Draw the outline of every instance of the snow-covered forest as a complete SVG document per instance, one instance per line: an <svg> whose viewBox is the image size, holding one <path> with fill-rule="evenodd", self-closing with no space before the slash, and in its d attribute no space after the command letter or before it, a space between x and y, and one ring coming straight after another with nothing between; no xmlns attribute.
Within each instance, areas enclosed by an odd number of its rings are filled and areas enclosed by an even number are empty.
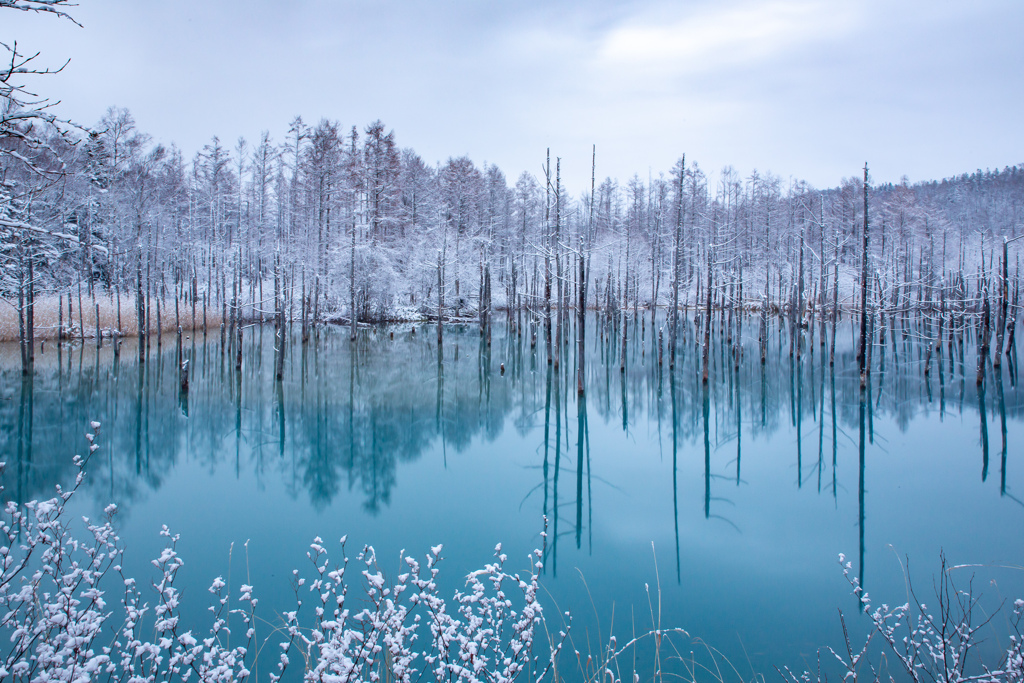
<svg viewBox="0 0 1024 683"><path fill-rule="evenodd" d="M579 305L580 273L588 282L585 306L638 309L671 305L679 277L678 306L692 306L710 281L715 306L824 307L853 305L860 274L864 208L868 206L870 293L883 307L897 310L941 299L943 286L972 297L1001 258L1002 238L1015 239L1021 228L1024 164L925 183L869 186L866 205L862 179L852 176L825 190L756 171L745 177L729 167L709 176L695 161L685 160L651 178L605 179L571 193L561 182L561 159L537 150L545 174L507 178L500 168L457 156L436 164L423 160L380 121L351 127L326 119L309 126L299 116L277 141L267 132L252 144L240 139L230 147L215 137L190 160L175 148L153 143L125 109L112 109L89 130L53 132L32 126L42 144L30 145L21 134L3 136L2 295L25 314L32 298L71 297L63 309L68 329L93 311L97 300L119 301L116 327L152 330L156 315L186 327L236 319L270 319L280 305L288 319L311 323L342 319L372 322L433 316L478 317L483 325L494 315L545 311L550 307ZM1016 255L1008 270L1016 283Z"/></svg>
<svg viewBox="0 0 1024 683"><path fill-rule="evenodd" d="M570 310L600 309L615 321L668 306L670 358L681 333L677 311L700 310L761 310L763 357L769 311L788 312L791 325L821 324L843 307L877 312L882 331L914 310L927 315L926 335L940 337L967 313L983 317L983 356L995 332L997 353L1013 342L1019 257L1009 246L1019 235L1024 164L924 183L871 184L868 167L826 189L756 171L744 176L730 166L710 174L684 155L654 176L596 180L601 157L564 160L550 150L537 150L539 177L525 172L513 181L499 168L461 156L434 163L399 145L396 133L380 121L351 126L326 118L311 126L296 116L287 130L229 144L215 136L190 159L139 130L129 110L112 108L91 127L61 120L22 83L53 72L9 46L10 65L2 75L3 114L0 127L0 293L7 305L0 316L0 338L21 340L23 367L32 366L36 338L158 336L165 330L218 327L232 336L239 321L301 322L304 341L313 326L326 322L357 324L403 320L474 320L483 334L503 314L514 330L542 331L549 362L557 363ZM590 187L569 188L562 182L563 162L591 168ZM63 0L4 3L9 8L66 16Z"/></svg>
<svg viewBox="0 0 1024 683"><path fill-rule="evenodd" d="M599 178L600 149L587 159L561 159L557 150L536 150L539 173L507 177L500 168L460 156L437 162L423 159L381 121L356 126L325 118L312 126L296 116L287 130L224 143L216 135L192 158L140 131L128 110L112 108L92 126L62 120L56 103L34 95L29 85L58 70L12 43L0 75L0 230L0 339L22 340L23 365L31 366L36 338L151 335L178 328L234 327L238 321L301 321L304 340L312 326L326 322L364 323L418 319L474 319L483 331L502 314L516 330L542 325L549 358L571 309L604 309L613 320L668 306L672 350L680 333L675 310L760 310L764 313L780 309L804 326L844 307L878 311L880 325L915 308L938 320L937 335L951 314L978 313L1001 349L1007 320L1016 319L1018 255L1009 245L1020 233L1024 164L924 183L871 184L867 164L825 190L756 170L745 176L729 166L711 174L681 153L675 167L625 179ZM73 23L66 0L3 0L0 8L40 14ZM569 188L562 183L563 164L592 169L589 187Z"/></svg>

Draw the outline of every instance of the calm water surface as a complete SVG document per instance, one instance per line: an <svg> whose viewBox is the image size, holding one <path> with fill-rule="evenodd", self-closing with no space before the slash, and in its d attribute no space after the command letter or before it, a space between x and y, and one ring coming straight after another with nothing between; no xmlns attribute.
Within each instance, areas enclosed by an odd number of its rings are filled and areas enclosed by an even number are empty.
<svg viewBox="0 0 1024 683"><path fill-rule="evenodd" d="M349 553L373 544L384 568L398 571L401 550L420 556L443 542L447 587L460 587L464 574L483 565L500 541L515 567L525 567L529 550L542 548L549 618L571 609L576 649L613 626L622 634L650 627L659 584L663 625L679 626L722 651L748 680L754 672L774 676L774 666L813 667L817 647L842 643L837 607L854 614L857 605L836 561L842 551L878 602L905 602L903 559L927 599L942 549L951 562L986 565L957 572L965 585L971 574L993 600L1024 595L1023 572L1000 566L1024 566L1024 398L1009 367L989 371L984 392L975 390L973 350L933 358L926 378L922 345L901 334L876 351L870 389L861 395L848 320L840 325L834 370L816 340L792 357L786 327L773 328L768 363L760 366L754 324L745 329L744 357L736 370L724 338L715 337L711 383L703 389L691 333L674 372L658 365L655 334L633 330L625 373L619 370L618 342L603 336L590 320L585 401L576 399L573 352L557 371L547 366L543 349L497 326L489 348L474 327L448 327L440 354L434 327L365 330L353 346L346 330L326 328L306 347L291 339L283 383L273 382L273 327L247 329L240 375L217 334L184 342L193 375L187 401L178 394L174 338L166 335L140 367L136 347L126 341L118 361L109 346L46 347L31 383L21 381L16 346L1 349L0 451L7 462L3 496L20 501L43 497L73 478L71 455L85 452L89 420L103 424L76 512L95 515L110 501L119 504L118 526L128 549L125 569L141 579L153 575L148 561L162 549L161 524L179 534L186 617L208 626L206 589L217 574L255 585L264 618L294 607L291 570L305 566L310 540L348 538ZM851 630L864 633L868 623L853 616Z"/></svg>

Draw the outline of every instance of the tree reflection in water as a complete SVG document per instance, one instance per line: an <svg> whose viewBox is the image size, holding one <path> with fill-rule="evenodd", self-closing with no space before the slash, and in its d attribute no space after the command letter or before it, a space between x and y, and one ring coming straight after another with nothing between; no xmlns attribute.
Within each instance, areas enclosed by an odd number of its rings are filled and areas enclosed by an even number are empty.
<svg viewBox="0 0 1024 683"><path fill-rule="evenodd" d="M538 512L551 526L543 547L551 574L557 575L559 540L570 534L577 549L592 545L593 495L590 442L591 423L619 424L629 440L637 429L661 429L662 419L671 424L672 502L677 581L681 579L680 540L680 464L691 445L703 453L703 516L741 532L728 513L737 502L717 494L721 480L743 487L742 446L793 429L792 464L796 489L816 477L817 491L839 501L839 441L855 428L858 433L858 520L863 578L865 527L871 502L864 485L876 416L892 420L904 430L916 417L933 412L932 373L923 373L922 341L894 335L873 355L877 371L861 392L850 347L840 325L835 368L813 343L792 356L787 335L806 333L782 323L773 329L766 365L759 364L755 330L748 330L738 364L728 338L718 329L712 340L712 382L700 383L700 348L682 337L674 370L659 365L654 332L649 355L641 337L647 325L633 325L624 370L618 373L620 347L614 322L595 315L583 395L577 397L572 333L566 335L560 367L548 365L526 335L509 334L497 323L489 345L469 326L452 326L440 346L432 334L415 334L408 326L395 328L395 337L366 330L352 343L344 330L322 329L308 346L292 333L283 381L274 381L272 326L254 326L242 340L242 370L234 369L232 339L189 339L183 352L191 367L190 391L182 397L176 377L176 351L156 346L141 365L131 339L117 356L109 346L66 346L38 356L34 375L22 381L11 349L2 352L3 399L0 403L0 443L8 463L4 475L5 495L19 502L45 495L71 471L67 455L80 448L82 427L92 419L104 423L104 456L88 466L94 496L126 506L159 486L181 460L199 461L211 471L227 463L239 477L245 470L286 482L291 497L306 496L314 509L323 509L344 491L358 495L370 515L388 506L402 468L437 443L446 454L464 452L475 440L494 443L508 425L524 436L538 430ZM1024 417L1024 404L1016 387L1014 358L1002 368L987 368L989 380L979 388L964 381L964 348L937 344L934 367L938 375L938 420L946 419L950 391L963 421L978 420L982 481L989 474L989 411L999 418L1000 495L1017 500L1008 483L1008 422ZM817 457L810 467L804 461L805 436L817 436ZM735 459L723 463L717 453L735 439ZM562 470L575 477L573 488L560 487ZM498 356L506 371L500 375L492 356Z"/></svg>

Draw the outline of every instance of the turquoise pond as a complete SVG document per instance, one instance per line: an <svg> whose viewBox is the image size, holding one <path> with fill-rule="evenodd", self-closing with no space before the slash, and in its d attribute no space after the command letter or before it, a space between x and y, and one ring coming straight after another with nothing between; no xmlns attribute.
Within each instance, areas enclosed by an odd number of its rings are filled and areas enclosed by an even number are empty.
<svg viewBox="0 0 1024 683"><path fill-rule="evenodd" d="M905 564L919 592L930 596L942 551L954 569L954 579L985 593L986 605L1024 595L1024 398L1010 363L988 369L983 391L976 388L974 346L932 356L925 375L926 352L913 329L874 349L870 387L861 393L849 319L839 323L834 368L818 340L805 331L803 352L790 355L789 326L773 323L766 364L760 364L755 317L745 327L738 368L721 333L712 338L711 381L703 387L691 321L674 371L660 363L652 323L631 325L625 369L620 372L619 345L592 317L587 330L586 400L576 397L575 348L567 347L560 368L549 367L542 344L496 325L489 347L473 325L448 325L440 354L435 327L406 325L363 330L352 344L347 329L325 327L305 346L290 335L283 382L274 382L275 329L269 324L246 329L241 373L217 333L183 341L192 371L188 398L179 393L174 338L166 334L140 366L134 340L125 340L118 360L107 342L44 347L30 381L22 381L16 346L0 347L0 459L6 460L3 497L21 502L46 496L74 479L73 454L86 452L90 420L103 423L73 510L94 517L111 501L119 506L116 524L126 548L124 570L148 584L164 524L180 536L184 614L200 630L209 624L207 587L218 574L255 586L268 633L277 613L294 608L291 570L309 565L305 553L315 536L340 557L337 540L347 535L349 556L372 544L383 570L399 572L401 551L421 557L443 543L442 578L447 591L463 586L465 574L486 564L500 541L512 567L527 569L530 550L544 552L543 599L550 624L561 629L561 613L571 612L573 647L585 653L612 629L623 635L649 629L660 604L661 626L687 629L679 653L715 648L745 679L776 676L775 667L813 668L819 646L843 644L838 609L858 639L869 628L836 559L845 552L869 593L880 602L906 601ZM1005 619L994 619L986 647L1005 647Z"/></svg>

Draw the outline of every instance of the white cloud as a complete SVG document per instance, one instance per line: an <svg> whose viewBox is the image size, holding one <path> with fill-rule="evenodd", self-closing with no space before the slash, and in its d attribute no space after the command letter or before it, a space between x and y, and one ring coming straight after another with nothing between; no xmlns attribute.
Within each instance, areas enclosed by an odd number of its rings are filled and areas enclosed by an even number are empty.
<svg viewBox="0 0 1024 683"><path fill-rule="evenodd" d="M807 45L836 37L853 29L860 21L854 8L835 3L791 1L765 3L749 2L714 5L682 16L639 17L609 31L603 40L595 60L595 66L633 72L638 68L647 73L683 75L694 73L707 73L723 67L744 66L763 66L764 61Z"/></svg>
<svg viewBox="0 0 1024 683"><path fill-rule="evenodd" d="M177 141L189 153L218 133L223 141L267 129L280 141L292 116L338 118L346 128L379 118L396 129L400 144L413 146L430 162L463 153L499 164L511 179L524 169L537 173L546 146L563 159L563 175L571 187L589 186L590 144L597 143L599 173L621 177L667 168L682 150L711 171L729 163L746 172L754 166L828 185L870 160L877 179L924 178L1023 160L1024 130L1017 123L1022 105L1024 58L1018 37L1024 22L1024 3L1014 0L973 3L807 0L579 0L482 3L477 0L441 0L437 3L300 0L287 5L266 0L183 0L175 4L90 0L74 11L86 28L31 16L5 15L0 38L43 53L42 62L53 67L73 58L65 73L33 82L42 95L62 100L60 113L89 125L112 103L132 108L140 127L162 142Z"/></svg>

